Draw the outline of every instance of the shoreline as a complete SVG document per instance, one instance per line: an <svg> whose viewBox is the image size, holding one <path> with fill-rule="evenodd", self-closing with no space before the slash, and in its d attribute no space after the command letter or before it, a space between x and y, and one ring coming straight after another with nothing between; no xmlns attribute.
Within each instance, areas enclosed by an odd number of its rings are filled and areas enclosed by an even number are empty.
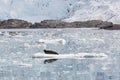
<svg viewBox="0 0 120 80"><path fill-rule="evenodd" d="M4 20L0 21L0 29L35 29L50 28L96 28L100 29L113 30L120 30L120 24L114 24L111 22L99 20L95 20L81 21L67 22L60 20L44 20L40 22L32 23L24 20L18 19L7 19L9 20Z"/></svg>

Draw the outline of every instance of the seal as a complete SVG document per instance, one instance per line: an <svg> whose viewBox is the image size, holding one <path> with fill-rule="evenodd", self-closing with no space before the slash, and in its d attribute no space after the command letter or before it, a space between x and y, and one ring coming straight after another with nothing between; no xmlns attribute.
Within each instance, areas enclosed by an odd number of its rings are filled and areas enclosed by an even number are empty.
<svg viewBox="0 0 120 80"><path fill-rule="evenodd" d="M44 53L47 54L54 54L58 55L58 53L54 51L50 50L44 50Z"/></svg>
<svg viewBox="0 0 120 80"><path fill-rule="evenodd" d="M44 53L47 54L53 54L58 55L58 53L54 51L50 50L44 50ZM59 59L47 59L43 62L45 63L43 64L50 63L57 61Z"/></svg>

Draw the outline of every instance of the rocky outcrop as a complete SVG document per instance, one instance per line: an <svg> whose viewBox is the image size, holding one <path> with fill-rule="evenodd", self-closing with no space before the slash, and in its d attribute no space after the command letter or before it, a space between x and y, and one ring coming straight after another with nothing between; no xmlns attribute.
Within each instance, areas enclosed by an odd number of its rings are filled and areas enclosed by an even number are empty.
<svg viewBox="0 0 120 80"><path fill-rule="evenodd" d="M0 28L3 29L16 28L28 28L33 25L32 24L32 23L22 20L16 19L7 19L9 20L5 20L0 22Z"/></svg>
<svg viewBox="0 0 120 80"><path fill-rule="evenodd" d="M78 28L84 27L89 28L96 28L105 29L113 26L112 22L103 21L99 20L89 20L91 21L86 21L82 22L78 21L76 22L72 22L72 24Z"/></svg>
<svg viewBox="0 0 120 80"><path fill-rule="evenodd" d="M105 29L110 30L120 30L120 24L113 24L113 27L107 28Z"/></svg>
<svg viewBox="0 0 120 80"><path fill-rule="evenodd" d="M61 20L45 20L38 23L31 24L33 23L25 21L24 20L14 19L10 19L6 20L0 21L0 29L5 29L18 28L16 29L22 28L26 29L27 28L97 28L101 29L114 30L120 30L120 24L114 24L111 22L104 21L100 20L96 20L82 21L69 22L65 22Z"/></svg>
<svg viewBox="0 0 120 80"><path fill-rule="evenodd" d="M60 20L46 20L42 21L40 23L36 23L31 26L31 28L61 28L70 27L71 26L70 23L65 22Z"/></svg>
<svg viewBox="0 0 120 80"><path fill-rule="evenodd" d="M36 23L31 26L31 28L92 28L96 27L101 29L105 29L113 26L112 22L110 22L98 20L84 21L85 22L80 21L72 22L70 23L59 20L46 20L42 21L40 23Z"/></svg>

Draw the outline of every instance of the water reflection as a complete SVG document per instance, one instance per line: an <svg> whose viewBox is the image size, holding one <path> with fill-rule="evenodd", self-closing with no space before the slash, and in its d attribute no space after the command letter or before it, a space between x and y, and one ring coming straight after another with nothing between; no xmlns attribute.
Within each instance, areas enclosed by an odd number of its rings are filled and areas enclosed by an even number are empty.
<svg viewBox="0 0 120 80"><path fill-rule="evenodd" d="M44 59L44 64L49 63L51 63L57 60L58 59L46 59L45 61Z"/></svg>

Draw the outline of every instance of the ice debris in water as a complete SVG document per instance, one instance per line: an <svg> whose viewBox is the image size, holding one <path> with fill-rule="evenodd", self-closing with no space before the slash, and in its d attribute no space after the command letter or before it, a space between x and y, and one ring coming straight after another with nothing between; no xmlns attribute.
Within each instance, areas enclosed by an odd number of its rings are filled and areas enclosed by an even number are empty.
<svg viewBox="0 0 120 80"><path fill-rule="evenodd" d="M8 43L8 41L4 40L0 40L0 43Z"/></svg>
<svg viewBox="0 0 120 80"><path fill-rule="evenodd" d="M50 44L60 44L65 45L66 43L67 42L63 39L39 39L38 43L39 41L39 43Z"/></svg>
<svg viewBox="0 0 120 80"><path fill-rule="evenodd" d="M24 48L40 48L41 47L46 48L46 45L44 44L35 44L33 45L28 43L24 43Z"/></svg>
<svg viewBox="0 0 120 80"><path fill-rule="evenodd" d="M32 67L32 64L26 63L15 61L13 61L13 64L17 65L21 67Z"/></svg>

